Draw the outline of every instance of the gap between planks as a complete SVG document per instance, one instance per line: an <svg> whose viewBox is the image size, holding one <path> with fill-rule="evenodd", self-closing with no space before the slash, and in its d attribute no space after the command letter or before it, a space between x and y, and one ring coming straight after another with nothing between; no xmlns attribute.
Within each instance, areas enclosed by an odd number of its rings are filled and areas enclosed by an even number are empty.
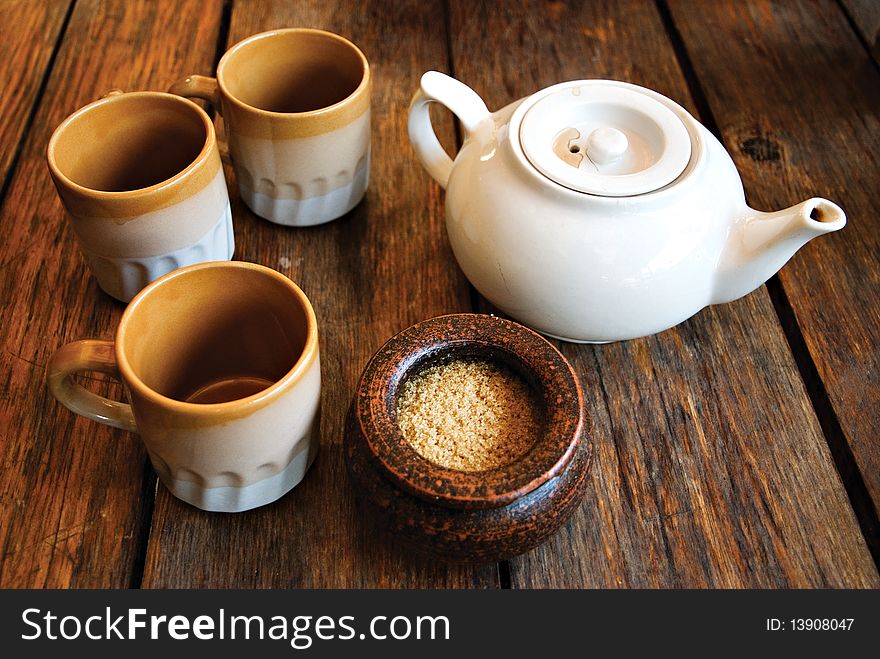
<svg viewBox="0 0 880 659"><path fill-rule="evenodd" d="M880 523L862 475L859 469L815 364L811 357L796 317L778 275L774 275L766 284L773 305L795 361L829 448L833 461L846 491L861 531L875 564L880 570Z"/></svg>
<svg viewBox="0 0 880 659"><path fill-rule="evenodd" d="M38 110L40 106L65 35L77 0L71 0L64 17L50 56L35 94L22 131L16 144L13 157L10 162L8 170L0 188L0 209L3 206L10 186L18 167L26 140L30 133Z"/></svg>
<svg viewBox="0 0 880 659"><path fill-rule="evenodd" d="M837 4L847 21L851 30L879 72L880 70L880 32L876 35L874 46L869 41L870 35L863 30L872 27L869 25L860 26L859 22L851 9L844 0L837 0Z"/></svg>

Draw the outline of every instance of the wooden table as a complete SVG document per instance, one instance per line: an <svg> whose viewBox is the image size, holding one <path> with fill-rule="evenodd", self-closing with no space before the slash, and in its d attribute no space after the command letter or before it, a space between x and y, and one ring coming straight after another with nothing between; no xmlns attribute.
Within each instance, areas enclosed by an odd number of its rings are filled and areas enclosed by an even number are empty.
<svg viewBox="0 0 880 659"><path fill-rule="evenodd" d="M0 587L477 587L878 587L880 483L880 185L880 78L876 32L880 18L871 0L793 1L466 2L249 1L5 0L0 1L0 200L0 346ZM678 327L652 337L597 347L557 343L582 378L593 423L594 460L585 499L570 523L540 548L506 563L474 566L449 565L416 558L358 517L341 451L343 416L364 363L390 336L415 322L444 313L490 309L462 277L445 236L443 194L419 166L406 136L406 110L421 74L428 69L446 71L474 88L493 110L552 83L577 78L614 78L644 85L679 101L721 139L737 163L751 205L769 211L817 195L839 201L850 217L846 229L808 244L769 284L735 303L706 309ZM165 89L184 73L210 73L225 49L250 34L280 26L312 26L339 32L361 46L375 72L372 182L365 202L341 220L311 229L285 229L258 218L243 207L229 169L238 259L270 265L298 282L314 303L319 320L324 379L322 453L303 483L275 504L240 515L209 514L177 501L157 482L138 437L76 417L54 401L45 384L45 365L53 350L72 339L112 336L124 307L99 291L80 254L46 170L45 149L51 132L68 114L111 89ZM459 135L448 113L437 124L442 141L452 148ZM95 377L92 389L121 397L121 386Z"/></svg>

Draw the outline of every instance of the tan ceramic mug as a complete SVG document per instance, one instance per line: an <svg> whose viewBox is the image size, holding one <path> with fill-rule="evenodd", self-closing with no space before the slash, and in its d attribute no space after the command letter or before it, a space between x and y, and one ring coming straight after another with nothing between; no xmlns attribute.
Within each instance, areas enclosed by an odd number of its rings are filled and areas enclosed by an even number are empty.
<svg viewBox="0 0 880 659"><path fill-rule="evenodd" d="M79 241L80 248L101 288L112 296L126 302L151 281L179 267L201 262L231 259L235 247L229 200L213 124L207 114L193 102L175 95L158 92L112 92L107 96L78 110L59 125L49 141L47 156L50 173Z"/></svg>
<svg viewBox="0 0 880 659"><path fill-rule="evenodd" d="M54 353L48 367L48 384L54 396L72 411L103 423L139 433L160 479L176 497L207 511L238 512L276 501L301 481L317 453L319 442L320 366L316 320L310 301L290 279L264 266L241 262L215 262L181 268L150 284L134 298L123 313L114 341L86 340L67 344ZM94 395L73 380L74 374L86 371L106 372L121 378L131 405Z"/></svg>
<svg viewBox="0 0 880 659"><path fill-rule="evenodd" d="M290 226L306 226L330 221L348 212L361 200L367 190L370 162L370 108L371 74L366 57L354 44L338 35L320 30L294 28L271 31L251 36L228 50L219 62L216 79L192 74L172 85L171 93L208 100L218 107L226 127L230 153L241 196L252 212L273 222Z"/></svg>

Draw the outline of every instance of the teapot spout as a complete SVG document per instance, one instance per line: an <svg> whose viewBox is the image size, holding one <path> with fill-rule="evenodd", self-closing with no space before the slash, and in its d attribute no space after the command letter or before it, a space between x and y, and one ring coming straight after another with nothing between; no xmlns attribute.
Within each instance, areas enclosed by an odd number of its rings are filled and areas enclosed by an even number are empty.
<svg viewBox="0 0 880 659"><path fill-rule="evenodd" d="M832 202L821 198L813 198L781 211L766 213L749 209L733 225L719 263L712 304L728 302L743 296L756 289L786 264L798 249L814 237L842 229L846 223L846 216L842 209Z"/></svg>

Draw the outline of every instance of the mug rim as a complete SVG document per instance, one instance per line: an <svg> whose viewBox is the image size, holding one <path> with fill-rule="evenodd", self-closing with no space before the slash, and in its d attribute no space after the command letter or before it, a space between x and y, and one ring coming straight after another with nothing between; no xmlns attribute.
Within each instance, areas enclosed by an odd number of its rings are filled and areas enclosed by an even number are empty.
<svg viewBox="0 0 880 659"><path fill-rule="evenodd" d="M209 417L223 415L245 416L276 400L289 386L300 380L318 356L318 339L316 315L309 299L296 283L281 273L269 267L254 263L239 261L214 261L201 263L177 269L150 283L133 298L124 311L117 328L114 348L118 367L123 380L126 384L152 403L192 417ZM293 366L281 377L266 388L247 397L219 403L194 403L175 399L160 393L146 384L135 372L124 351L126 329L139 305L155 291L176 278L188 275L192 272L209 269L235 269L256 272L275 280L285 286L299 302L306 314L307 324L306 340L301 352Z"/></svg>
<svg viewBox="0 0 880 659"><path fill-rule="evenodd" d="M258 33L241 40L224 53L216 68L216 80L223 96L242 110L273 119L311 118L329 114L346 106L369 89L371 82L371 72L368 60L360 48L350 40L334 32L313 28L281 28ZM297 112L280 112L263 109L245 102L231 93L224 79L224 71L226 66L237 54L239 50L259 40L272 38L288 34L311 34L342 43L355 52L363 66L363 73L359 84L349 95L333 104L312 110Z"/></svg>
<svg viewBox="0 0 880 659"><path fill-rule="evenodd" d="M47 161L54 178L69 189L81 195L100 200L111 200L120 201L135 198L139 198L152 193L160 193L178 184L185 179L191 178L191 174L207 160L216 143L216 137L213 123L205 111L191 100L174 94L158 91L133 91L131 92L113 93L83 106L64 119L54 130L47 147ZM56 162L55 152L57 144L68 127L81 117L105 105L126 102L136 97L145 98L158 98L180 104L195 112L200 119L205 130L204 141L198 155L184 168L169 178L147 187L129 190L115 191L101 190L85 186L74 181L63 172Z"/></svg>

